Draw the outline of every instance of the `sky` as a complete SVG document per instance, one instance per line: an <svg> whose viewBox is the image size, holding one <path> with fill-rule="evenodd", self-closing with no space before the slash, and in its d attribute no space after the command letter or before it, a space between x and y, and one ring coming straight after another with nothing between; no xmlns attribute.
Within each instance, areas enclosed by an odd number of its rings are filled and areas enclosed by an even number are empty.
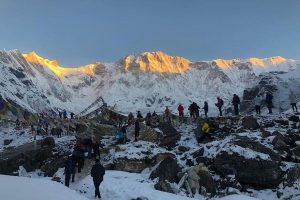
<svg viewBox="0 0 300 200"><path fill-rule="evenodd" d="M163 0L18 0L0 0L0 49L18 49L24 53L35 51L43 57L57 60L62 66L69 67L78 66L98 61L107 62L114 62L129 54L161 50L170 55L179 55L192 61L209 60L220 58L228 59L239 58L280 56L300 60L300 0L294 0Z"/></svg>

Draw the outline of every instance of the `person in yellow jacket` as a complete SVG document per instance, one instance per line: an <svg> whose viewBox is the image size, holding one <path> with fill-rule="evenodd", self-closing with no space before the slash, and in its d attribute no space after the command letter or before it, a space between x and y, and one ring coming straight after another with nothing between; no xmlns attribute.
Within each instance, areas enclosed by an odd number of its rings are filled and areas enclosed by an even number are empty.
<svg viewBox="0 0 300 200"><path fill-rule="evenodd" d="M209 121L205 121L202 125L201 132L202 136L200 137L198 141L201 141L207 137L210 139L212 139L211 135L210 134L210 128L208 122Z"/></svg>

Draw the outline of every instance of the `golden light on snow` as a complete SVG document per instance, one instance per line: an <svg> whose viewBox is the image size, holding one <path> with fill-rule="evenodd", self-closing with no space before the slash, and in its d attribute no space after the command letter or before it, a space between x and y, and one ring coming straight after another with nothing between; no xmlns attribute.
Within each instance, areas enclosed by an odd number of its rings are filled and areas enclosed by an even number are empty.
<svg viewBox="0 0 300 200"><path fill-rule="evenodd" d="M231 66L231 64L232 66L234 62L235 61L231 60L218 59L214 60L213 60L217 65L218 66L222 68L227 68Z"/></svg>
<svg viewBox="0 0 300 200"><path fill-rule="evenodd" d="M286 59L280 56L275 56L277 57L271 57L270 60L272 64L276 64L281 63L286 61Z"/></svg>
<svg viewBox="0 0 300 200"><path fill-rule="evenodd" d="M249 63L251 63L253 65L261 66L265 66L264 60L259 58L249 58L248 61L249 59Z"/></svg>
<svg viewBox="0 0 300 200"><path fill-rule="evenodd" d="M84 65L86 66L81 66L77 68L65 68L59 65L56 60L52 60L46 59L41 57L33 51L27 54L22 54L26 61L33 64L38 64L47 66L50 70L54 72L57 76L61 77L71 73L78 72L86 74L90 74L90 75L94 74L94 64Z"/></svg>
<svg viewBox="0 0 300 200"><path fill-rule="evenodd" d="M184 58L176 56L177 57L173 57L166 54L163 52L159 51L157 52L145 52L135 58L135 60L132 60L130 56L127 56L124 60L125 70L128 70L131 66L136 65L138 66L140 70L144 71L148 71L164 73L184 73L189 67L191 63L190 61Z"/></svg>

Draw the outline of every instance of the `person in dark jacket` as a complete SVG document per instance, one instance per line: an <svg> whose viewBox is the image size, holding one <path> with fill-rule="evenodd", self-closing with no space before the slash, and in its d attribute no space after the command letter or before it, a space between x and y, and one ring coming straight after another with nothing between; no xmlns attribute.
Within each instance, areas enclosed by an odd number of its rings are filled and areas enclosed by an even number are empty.
<svg viewBox="0 0 300 200"><path fill-rule="evenodd" d="M93 179L93 181L95 188L95 199L97 196L100 200L101 196L100 194L100 190L99 188L105 174L105 170L103 166L100 163L99 159L96 159L96 163L93 166L91 170L91 175Z"/></svg>
<svg viewBox="0 0 300 200"><path fill-rule="evenodd" d="M205 117L207 117L208 109L208 104L206 100L204 103L204 105L203 110L204 108Z"/></svg>
<svg viewBox="0 0 300 200"><path fill-rule="evenodd" d="M59 117L61 120L62 116L62 112L59 111Z"/></svg>
<svg viewBox="0 0 300 200"><path fill-rule="evenodd" d="M65 109L63 112L63 118L66 119L67 119L67 113Z"/></svg>
<svg viewBox="0 0 300 200"><path fill-rule="evenodd" d="M148 112L145 118L145 122L147 126L151 126L151 119L152 115L151 117L151 112Z"/></svg>
<svg viewBox="0 0 300 200"><path fill-rule="evenodd" d="M71 119L74 119L74 115L75 115L72 111L71 115L70 113Z"/></svg>
<svg viewBox="0 0 300 200"><path fill-rule="evenodd" d="M72 180L73 181L75 177L74 169L75 171L75 169L73 161L71 156L69 156L66 161L65 166L64 175L65 173L65 186L69 187L69 183L71 178L71 175L73 175Z"/></svg>
<svg viewBox="0 0 300 200"><path fill-rule="evenodd" d="M139 138L140 127L139 122L137 119L135 122L135 141L137 141L138 136Z"/></svg>
<svg viewBox="0 0 300 200"><path fill-rule="evenodd" d="M217 103L215 104L218 108L220 115L221 117L222 115L222 106L224 105L224 101L219 97L217 97Z"/></svg>
<svg viewBox="0 0 300 200"><path fill-rule="evenodd" d="M233 96L232 103L234 107L234 113L235 115L239 115L239 111L240 97L239 99L238 95L234 94Z"/></svg>
<svg viewBox="0 0 300 200"><path fill-rule="evenodd" d="M273 104L272 103L273 97L271 93L267 92L266 95L266 101L267 107L269 111L269 114L272 114L272 110Z"/></svg>

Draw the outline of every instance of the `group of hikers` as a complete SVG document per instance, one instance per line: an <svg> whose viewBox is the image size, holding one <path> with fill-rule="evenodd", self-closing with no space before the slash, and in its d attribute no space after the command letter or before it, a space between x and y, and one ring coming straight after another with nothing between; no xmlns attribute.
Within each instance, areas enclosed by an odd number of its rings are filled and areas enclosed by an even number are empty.
<svg viewBox="0 0 300 200"><path fill-rule="evenodd" d="M70 183L70 179L73 183L75 180L75 175L77 170L77 173L81 173L85 163L86 158L95 160L95 164L93 166L91 171L91 175L93 178L93 180L95 188L95 197L101 198L100 192L99 188L102 181L103 181L103 177L105 173L105 169L104 168L100 163L100 144L96 141L95 141L91 138L88 139L84 141L86 142L80 144L75 147L72 154L66 158L64 173L65 177L65 186L69 187Z"/></svg>

